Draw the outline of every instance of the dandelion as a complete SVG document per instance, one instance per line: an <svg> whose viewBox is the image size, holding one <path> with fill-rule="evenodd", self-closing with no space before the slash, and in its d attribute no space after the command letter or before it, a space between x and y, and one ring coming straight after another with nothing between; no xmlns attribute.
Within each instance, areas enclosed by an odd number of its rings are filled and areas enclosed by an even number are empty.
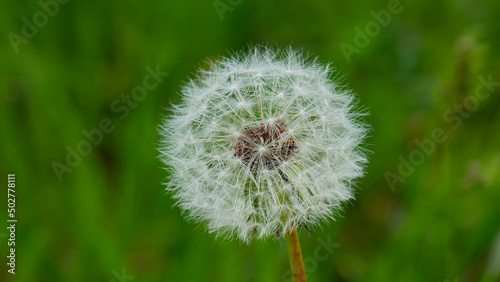
<svg viewBox="0 0 500 282"><path fill-rule="evenodd" d="M191 220L205 223L209 232L217 236L236 237L247 243L253 238L279 237L286 234L291 244L289 251L298 246L297 229L302 226L310 228L337 215L343 202L353 198L353 181L363 175L363 167L367 160L364 151L360 146L367 132L367 126L359 119L363 114L356 111L355 99L350 90L338 84L338 80L331 79L332 71L315 60L308 60L301 51L290 49L283 51L260 46L211 63L209 70L203 70L182 89L183 101L173 108L171 116L165 119L160 129L162 137L160 151L162 160L167 166L170 172L167 188Z"/></svg>

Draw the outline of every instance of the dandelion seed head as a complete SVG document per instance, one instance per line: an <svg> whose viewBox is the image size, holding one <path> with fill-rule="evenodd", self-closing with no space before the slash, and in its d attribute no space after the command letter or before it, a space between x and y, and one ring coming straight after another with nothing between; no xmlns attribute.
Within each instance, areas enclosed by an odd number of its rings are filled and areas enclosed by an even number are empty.
<svg viewBox="0 0 500 282"><path fill-rule="evenodd" d="M329 67L304 57L301 51L290 49L282 51L260 46L212 63L209 70L200 71L199 75L184 86L182 102L174 107L172 115L165 118L160 128L161 139L160 156L170 172L167 188L190 219L206 224L208 231L219 236L236 237L248 243L252 238L264 238L288 232L301 226L314 226L336 215L343 202L353 198L353 181L363 175L363 168L367 160L362 145L368 128L359 118L364 114L357 111L353 94L333 80Z"/></svg>

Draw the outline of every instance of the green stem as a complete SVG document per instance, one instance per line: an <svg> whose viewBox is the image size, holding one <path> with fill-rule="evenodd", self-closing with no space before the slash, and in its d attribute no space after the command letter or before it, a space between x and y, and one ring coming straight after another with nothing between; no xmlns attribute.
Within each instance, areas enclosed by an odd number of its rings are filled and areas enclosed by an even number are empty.
<svg viewBox="0 0 500 282"><path fill-rule="evenodd" d="M294 282L306 282L306 277L303 260L297 230L294 230L286 234L286 239L290 265L291 270L293 279Z"/></svg>

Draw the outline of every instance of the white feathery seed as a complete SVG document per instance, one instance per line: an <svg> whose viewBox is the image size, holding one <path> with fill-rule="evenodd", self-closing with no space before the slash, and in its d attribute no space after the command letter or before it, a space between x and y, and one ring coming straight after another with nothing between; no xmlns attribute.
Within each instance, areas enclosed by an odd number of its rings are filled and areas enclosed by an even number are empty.
<svg viewBox="0 0 500 282"><path fill-rule="evenodd" d="M211 63L209 70L203 70L182 89L183 101L172 109L173 113L164 119L160 129L161 137L160 156L170 173L167 188L190 219L207 224L208 231L218 236L237 237L247 243L254 237L261 238L280 235L302 226L314 226L337 214L342 202L353 198L353 181L363 175L363 168L367 160L361 144L367 132L367 126L359 119L363 114L355 110L355 99L352 92L331 79L332 72L328 66L323 66L315 60L308 60L301 52L290 48L285 51L259 46L233 56Z"/></svg>

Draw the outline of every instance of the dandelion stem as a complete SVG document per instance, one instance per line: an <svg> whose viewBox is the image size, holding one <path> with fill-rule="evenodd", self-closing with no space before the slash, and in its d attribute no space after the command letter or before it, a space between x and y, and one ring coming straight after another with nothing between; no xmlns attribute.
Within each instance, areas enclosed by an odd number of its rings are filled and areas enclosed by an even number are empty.
<svg viewBox="0 0 500 282"><path fill-rule="evenodd" d="M297 231L296 229L286 234L286 239L289 258L290 266L292 274L293 280L295 282L306 282L306 277L303 260Z"/></svg>

